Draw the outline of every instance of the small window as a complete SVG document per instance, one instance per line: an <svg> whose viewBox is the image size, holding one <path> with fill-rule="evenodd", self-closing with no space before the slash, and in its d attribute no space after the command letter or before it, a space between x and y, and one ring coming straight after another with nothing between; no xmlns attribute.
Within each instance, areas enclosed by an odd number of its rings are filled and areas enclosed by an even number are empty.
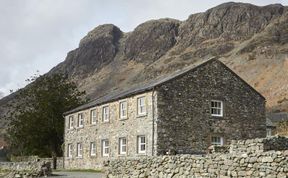
<svg viewBox="0 0 288 178"><path fill-rule="evenodd" d="M102 114L103 122L109 122L109 106L106 106L102 108Z"/></svg>
<svg viewBox="0 0 288 178"><path fill-rule="evenodd" d="M119 154L123 155L126 154L127 148L127 142L126 138L119 138Z"/></svg>
<svg viewBox="0 0 288 178"><path fill-rule="evenodd" d="M140 115L145 115L146 113L146 108L145 97L141 97L137 98L137 114Z"/></svg>
<svg viewBox="0 0 288 178"><path fill-rule="evenodd" d="M121 103L120 101L119 108L120 114L119 112L120 116L120 119L127 118L127 101L122 101Z"/></svg>
<svg viewBox="0 0 288 178"><path fill-rule="evenodd" d="M90 156L95 156L96 154L96 143L95 142L91 142L90 145Z"/></svg>
<svg viewBox="0 0 288 178"><path fill-rule="evenodd" d="M211 140L211 144L214 145L223 145L223 137L219 137L215 136L216 137L212 137Z"/></svg>
<svg viewBox="0 0 288 178"><path fill-rule="evenodd" d="M107 140L102 140L102 154L104 157L109 156L109 141Z"/></svg>
<svg viewBox="0 0 288 178"><path fill-rule="evenodd" d="M81 143L77 143L77 157L82 157L82 153L83 149L82 148L82 144Z"/></svg>
<svg viewBox="0 0 288 178"><path fill-rule="evenodd" d="M267 133L267 137L273 136L272 135L272 129L270 128L268 128L266 129Z"/></svg>
<svg viewBox="0 0 288 178"><path fill-rule="evenodd" d="M211 103L211 115L214 116L222 117L223 115L223 102L221 101L212 100Z"/></svg>
<svg viewBox="0 0 288 178"><path fill-rule="evenodd" d="M97 114L96 109L92 110L91 109L90 118L90 123L93 125L95 125L97 121Z"/></svg>
<svg viewBox="0 0 288 178"><path fill-rule="evenodd" d="M67 156L68 158L72 158L72 144L68 144L67 147Z"/></svg>
<svg viewBox="0 0 288 178"><path fill-rule="evenodd" d="M78 115L78 127L83 127L84 123L84 121L83 114L81 113L79 114Z"/></svg>
<svg viewBox="0 0 288 178"><path fill-rule="evenodd" d="M69 116L69 121L68 128L71 129L73 128L74 122L74 117L73 116Z"/></svg>
<svg viewBox="0 0 288 178"><path fill-rule="evenodd" d="M145 136L138 136L138 153L141 154L145 154L146 152L146 140Z"/></svg>

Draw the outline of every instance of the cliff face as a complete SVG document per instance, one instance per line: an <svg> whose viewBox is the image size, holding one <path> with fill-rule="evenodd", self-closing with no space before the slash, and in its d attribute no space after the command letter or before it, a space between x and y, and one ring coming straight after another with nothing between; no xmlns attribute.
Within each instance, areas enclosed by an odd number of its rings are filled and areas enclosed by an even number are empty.
<svg viewBox="0 0 288 178"><path fill-rule="evenodd" d="M90 98L96 98L120 90L124 90L144 82L147 82L161 76L175 71L204 59L216 56L267 98L267 110L274 111L279 110L288 111L288 16L288 8L278 4L261 7L242 3L225 3L201 13L191 15L185 22L172 19L166 19L152 20L139 25L134 31L125 34L117 27L111 24L98 26L90 32L81 40L78 48L69 52L64 62L53 68L49 73L61 72L65 73L78 84L80 90L85 90ZM7 103L10 97L0 100L0 108Z"/></svg>

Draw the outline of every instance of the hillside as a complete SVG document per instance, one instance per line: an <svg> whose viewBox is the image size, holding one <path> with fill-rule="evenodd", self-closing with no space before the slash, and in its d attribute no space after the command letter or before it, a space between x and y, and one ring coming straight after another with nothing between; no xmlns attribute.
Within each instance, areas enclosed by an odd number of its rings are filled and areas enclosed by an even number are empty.
<svg viewBox="0 0 288 178"><path fill-rule="evenodd" d="M67 73L70 78L76 82L80 90L85 90L90 98L97 98L121 90L125 90L140 84L171 73L206 59L216 56L258 91L267 98L267 111L288 111L288 7L277 4L260 7L249 4L231 2L219 5L202 13L193 14L185 21L170 19L151 20L139 25L132 32L124 33L117 27L111 24L101 25L89 32L80 42L79 47L69 52L65 60L52 69L48 74L59 72ZM0 112L4 113L3 108L9 101L13 100L13 96L9 96L0 100Z"/></svg>

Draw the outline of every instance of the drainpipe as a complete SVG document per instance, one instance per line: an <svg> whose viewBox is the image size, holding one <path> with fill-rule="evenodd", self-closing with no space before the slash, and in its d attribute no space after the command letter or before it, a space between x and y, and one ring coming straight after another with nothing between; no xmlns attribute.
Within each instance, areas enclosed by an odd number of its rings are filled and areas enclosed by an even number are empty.
<svg viewBox="0 0 288 178"><path fill-rule="evenodd" d="M155 125L154 127L155 121L155 117L154 119L155 115L154 112L155 114L155 109L154 104L155 100L154 97L155 89L153 86L152 95L152 156L154 156L154 146L155 138L154 140L155 132L154 134L155 130Z"/></svg>

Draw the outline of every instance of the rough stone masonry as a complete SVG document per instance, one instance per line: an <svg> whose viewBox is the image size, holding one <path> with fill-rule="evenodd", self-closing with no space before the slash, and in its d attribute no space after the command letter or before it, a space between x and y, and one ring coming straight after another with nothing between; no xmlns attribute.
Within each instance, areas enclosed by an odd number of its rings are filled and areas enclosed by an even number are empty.
<svg viewBox="0 0 288 178"><path fill-rule="evenodd" d="M106 175L110 178L124 177L151 177L155 178L190 177L200 177L204 178L219 177L223 178L234 177L257 177L280 178L286 178L288 175L288 137L273 137L269 138L234 141L231 143L229 153L216 153L205 155L190 155L160 156L132 159L122 159L112 160L107 167Z"/></svg>

